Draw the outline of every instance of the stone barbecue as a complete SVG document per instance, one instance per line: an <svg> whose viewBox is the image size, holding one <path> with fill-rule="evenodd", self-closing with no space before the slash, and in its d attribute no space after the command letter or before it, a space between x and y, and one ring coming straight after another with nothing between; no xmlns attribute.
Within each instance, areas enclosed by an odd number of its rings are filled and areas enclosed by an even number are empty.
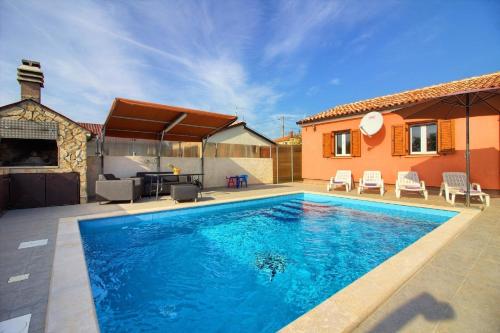
<svg viewBox="0 0 500 333"><path fill-rule="evenodd" d="M44 105L40 101L40 91L43 86L43 75L39 63L24 59L22 64L18 69L18 80L21 86L21 101L0 107L0 174L7 175L26 173L58 173L75 172L79 174L80 203L87 202L87 142L90 137L90 132L73 121Z"/></svg>

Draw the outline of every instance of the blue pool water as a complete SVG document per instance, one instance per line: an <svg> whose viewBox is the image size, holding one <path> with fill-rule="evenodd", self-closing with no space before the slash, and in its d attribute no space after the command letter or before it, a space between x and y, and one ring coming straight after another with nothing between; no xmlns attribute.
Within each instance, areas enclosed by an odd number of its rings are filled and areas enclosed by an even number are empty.
<svg viewBox="0 0 500 333"><path fill-rule="evenodd" d="M311 194L296 194L265 199L148 214L84 221L79 223L99 324L102 332L144 331L155 332L274 332L298 317L455 215L455 212L377 203Z"/></svg>

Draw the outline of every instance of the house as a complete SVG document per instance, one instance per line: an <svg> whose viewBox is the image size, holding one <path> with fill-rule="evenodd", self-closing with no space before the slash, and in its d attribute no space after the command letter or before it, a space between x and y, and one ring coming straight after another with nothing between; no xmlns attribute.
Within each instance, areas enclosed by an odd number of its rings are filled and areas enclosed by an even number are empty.
<svg viewBox="0 0 500 333"><path fill-rule="evenodd" d="M417 171L428 186L440 187L443 171L465 171L466 129L465 106L445 103L451 99L458 103L463 103L463 96L482 93L473 97L473 102L483 102L479 112L471 113L470 121L471 181L480 183L483 188L500 190L500 131L499 120L500 72L494 73L365 100L338 106L298 121L302 129L303 159L303 178L307 181L326 181L340 169L351 169L356 182L361 177L364 170L380 170L386 183L394 185L398 171L409 170ZM361 133L360 122L363 116L372 111L380 112L383 122L382 129L370 137Z"/></svg>
<svg viewBox="0 0 500 333"><path fill-rule="evenodd" d="M269 153L269 148L275 146L275 142L258 132L247 126L246 122L240 121L234 123L210 136L206 141L207 143L220 144L228 144L237 145L254 146L258 150L266 151L267 157L270 157Z"/></svg>
<svg viewBox="0 0 500 333"><path fill-rule="evenodd" d="M281 145L300 145L302 141L300 133L296 134L295 135L293 131L291 131L290 134L276 139L275 138L274 142Z"/></svg>
<svg viewBox="0 0 500 333"><path fill-rule="evenodd" d="M5 186L2 192L8 190L8 195L2 195L3 205L0 201L0 206L18 208L47 206L82 203L87 202L87 181L86 177L87 163L86 155L87 147L87 142L90 138L90 132L79 124L41 103L41 89L44 85L44 76L39 62L28 60L22 60L22 64L17 68L17 79L20 85L21 97L19 101L0 107L0 175L4 178L8 178L9 187Z"/></svg>

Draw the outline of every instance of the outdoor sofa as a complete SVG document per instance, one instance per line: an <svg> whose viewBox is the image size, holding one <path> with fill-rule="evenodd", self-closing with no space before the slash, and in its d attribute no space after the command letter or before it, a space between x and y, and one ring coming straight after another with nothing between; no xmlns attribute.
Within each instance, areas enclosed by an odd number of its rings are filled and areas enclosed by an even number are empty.
<svg viewBox="0 0 500 333"><path fill-rule="evenodd" d="M171 194L171 186L175 184L186 184L187 180L185 176L179 176L175 175L171 172L137 172L136 176L143 179L143 193L146 195L152 195L156 194L156 181L160 179L159 188L159 195L167 195ZM147 176L147 174L162 174L165 176L155 177ZM164 174L169 174L166 176Z"/></svg>
<svg viewBox="0 0 500 333"><path fill-rule="evenodd" d="M142 179L137 177L131 178L123 178L121 179L116 177L112 174L100 174L95 186L96 200L101 203L105 201L130 201L131 203L140 198L142 194Z"/></svg>

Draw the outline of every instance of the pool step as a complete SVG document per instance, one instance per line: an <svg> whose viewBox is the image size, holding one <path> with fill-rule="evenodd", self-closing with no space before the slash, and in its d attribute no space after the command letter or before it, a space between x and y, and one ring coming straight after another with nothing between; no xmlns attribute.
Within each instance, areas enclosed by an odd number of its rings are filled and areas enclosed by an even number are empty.
<svg viewBox="0 0 500 333"><path fill-rule="evenodd" d="M273 219L284 222L295 222L299 220L300 216L297 211L288 209L287 208L280 205L281 206L274 207L270 209L270 211L264 213L263 215L267 216Z"/></svg>
<svg viewBox="0 0 500 333"><path fill-rule="evenodd" d="M291 203L284 203L279 206L283 207L287 207L286 208L294 211L295 212L299 212L303 211L302 206L302 205Z"/></svg>
<svg viewBox="0 0 500 333"><path fill-rule="evenodd" d="M283 206L294 209L298 211L300 210L301 212L308 211L322 212L330 211L336 207L341 206L339 205L326 205L313 203L303 202L288 202L281 205Z"/></svg>
<svg viewBox="0 0 500 333"><path fill-rule="evenodd" d="M270 213L266 212L262 214L262 215L266 216L274 220L282 222L288 222L286 223L293 222L297 222L299 219L296 217L287 216L281 215L274 213Z"/></svg>
<svg viewBox="0 0 500 333"><path fill-rule="evenodd" d="M291 217L297 217L298 213L297 215L298 211L296 210L292 210L288 209L285 207L275 207L272 209L274 212L278 212L286 216Z"/></svg>

